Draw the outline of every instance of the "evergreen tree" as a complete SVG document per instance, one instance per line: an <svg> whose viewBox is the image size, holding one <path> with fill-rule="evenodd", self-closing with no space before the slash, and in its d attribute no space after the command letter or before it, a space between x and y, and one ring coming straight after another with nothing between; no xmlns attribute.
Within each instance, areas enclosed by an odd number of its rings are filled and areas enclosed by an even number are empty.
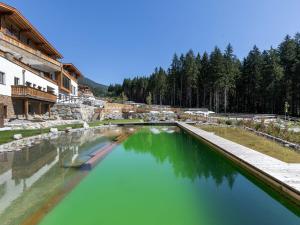
<svg viewBox="0 0 300 225"><path fill-rule="evenodd" d="M183 69L185 76L186 99L185 106L192 107L192 93L195 92L197 85L198 69L193 51L191 49L186 55L183 65Z"/></svg>
<svg viewBox="0 0 300 225"><path fill-rule="evenodd" d="M202 88L203 92L202 97L202 106L205 107L208 105L206 100L207 92L209 89L209 83L210 85L209 78L209 72L210 68L209 57L207 53L208 52L204 52L204 53L201 60L201 66L200 75L202 83Z"/></svg>
<svg viewBox="0 0 300 225"><path fill-rule="evenodd" d="M206 107L217 112L273 113L281 114L284 113L284 106L286 101L291 106L290 111L292 115L300 116L300 34L298 33L292 38L287 35L277 49L272 48L261 53L259 49L255 46L244 59L240 62L234 54L232 46L229 43L223 54L217 46L210 54L204 52L201 58L199 53L195 56L193 51L191 50L185 54L181 54L179 58L176 53L173 57L168 73L162 68L157 68L149 77L145 76L137 76L132 79L124 79L123 85L109 85L108 92L108 96L127 96L130 100L149 103L149 100L155 104L169 104L173 106L186 107Z"/></svg>
<svg viewBox="0 0 300 225"><path fill-rule="evenodd" d="M215 47L214 51L211 53L210 58L210 67L209 71L210 85L210 108L212 109L214 104L214 108L216 112L219 112L220 100L220 91L222 88L223 82L222 84L222 79L225 73L225 66L224 59L223 55L218 47Z"/></svg>
<svg viewBox="0 0 300 225"><path fill-rule="evenodd" d="M225 114L227 112L228 102L228 95L230 91L235 89L235 81L239 73L239 65L238 61L236 57L233 53L233 49L231 45L232 44L228 44L225 51L224 58L224 64L225 70L223 75L220 79L220 86L223 88L224 92L224 110Z"/></svg>

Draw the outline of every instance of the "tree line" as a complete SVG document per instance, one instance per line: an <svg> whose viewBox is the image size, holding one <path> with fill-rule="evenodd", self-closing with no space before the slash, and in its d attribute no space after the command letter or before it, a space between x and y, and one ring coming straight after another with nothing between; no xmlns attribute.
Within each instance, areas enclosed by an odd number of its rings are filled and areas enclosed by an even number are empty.
<svg viewBox="0 0 300 225"><path fill-rule="evenodd" d="M236 57L233 51L233 47L229 43L224 52L217 47L210 53L196 54L191 50L184 54L179 55L174 55L170 66L166 71L162 68L156 68L154 72L149 76L137 76L132 79L128 78L124 79L123 84L110 85L108 89L109 94L113 96L124 96L130 100L137 102L152 104L169 105L177 107L205 107L216 112L267 113L272 113L283 114L286 108L289 108L289 114L300 116L300 32L293 37L287 35L277 48L272 48L262 51L255 45L244 59L240 60Z"/></svg>

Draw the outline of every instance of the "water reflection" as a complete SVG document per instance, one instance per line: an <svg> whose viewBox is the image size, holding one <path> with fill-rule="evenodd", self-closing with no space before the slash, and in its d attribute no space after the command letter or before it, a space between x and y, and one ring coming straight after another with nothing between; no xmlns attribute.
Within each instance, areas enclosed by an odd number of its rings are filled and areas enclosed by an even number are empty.
<svg viewBox="0 0 300 225"><path fill-rule="evenodd" d="M103 130L91 130L62 135L54 139L44 140L39 144L21 151L13 152L0 153L0 225L11 224L20 224L26 218L33 213L39 210L39 208L49 201L68 186L68 182L72 181L74 184L74 178L77 182L83 172L76 170L63 168L64 164L70 161L82 158L91 153L98 150L103 146L110 143L125 130L118 128L110 128Z"/></svg>
<svg viewBox="0 0 300 225"><path fill-rule="evenodd" d="M213 179L217 185L221 185L225 180L231 189L234 184L235 177L237 172L227 160L225 160L221 157L216 157L217 153L209 149L207 145L202 144L189 135L185 134L178 128L165 128L153 127L150 129L144 129L134 135L124 143L124 148L128 151L132 151L145 154L150 154L160 163L169 162L172 166L177 177L188 178L194 181L202 177L207 178L213 178Z"/></svg>

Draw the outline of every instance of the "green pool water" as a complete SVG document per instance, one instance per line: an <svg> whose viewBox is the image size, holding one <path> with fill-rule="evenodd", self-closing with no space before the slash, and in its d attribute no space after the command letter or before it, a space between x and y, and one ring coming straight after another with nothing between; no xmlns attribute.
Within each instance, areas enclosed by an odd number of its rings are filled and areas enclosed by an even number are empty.
<svg viewBox="0 0 300 225"><path fill-rule="evenodd" d="M40 223L42 225L159 225L300 225L300 209L272 190L233 164L211 148L175 127L162 128L154 127L140 129L117 147L103 160L55 207L46 215Z"/></svg>

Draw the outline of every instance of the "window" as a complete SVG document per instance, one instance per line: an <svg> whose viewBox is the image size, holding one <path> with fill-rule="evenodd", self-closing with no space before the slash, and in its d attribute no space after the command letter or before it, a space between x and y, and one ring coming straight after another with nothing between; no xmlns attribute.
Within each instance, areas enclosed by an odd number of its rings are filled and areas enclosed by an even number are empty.
<svg viewBox="0 0 300 225"><path fill-rule="evenodd" d="M76 87L72 85L71 84L72 95L76 95Z"/></svg>
<svg viewBox="0 0 300 225"><path fill-rule="evenodd" d="M5 85L5 73L1 72L0 73L0 84Z"/></svg>
<svg viewBox="0 0 300 225"><path fill-rule="evenodd" d="M55 73L50 73L50 77L52 80L56 80L56 76Z"/></svg>
<svg viewBox="0 0 300 225"><path fill-rule="evenodd" d="M63 77L63 87L70 90L70 79L64 76Z"/></svg>
<svg viewBox="0 0 300 225"><path fill-rule="evenodd" d="M19 83L20 79L16 77L14 77L14 78L14 85L19 85L20 81Z"/></svg>

